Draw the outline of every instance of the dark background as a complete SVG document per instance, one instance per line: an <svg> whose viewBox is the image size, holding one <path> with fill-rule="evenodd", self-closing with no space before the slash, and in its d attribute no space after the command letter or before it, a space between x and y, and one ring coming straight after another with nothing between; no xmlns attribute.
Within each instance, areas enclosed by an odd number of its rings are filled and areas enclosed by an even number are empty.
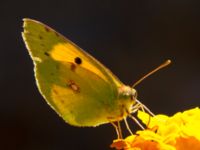
<svg viewBox="0 0 200 150"><path fill-rule="evenodd" d="M187 1L189 0L173 0L169 1L149 0L145 1L137 0L74 0L61 0L51 1L47 0L39 1L33 0L29 1L25 0L21 1L1 0L0 5L0 57L0 66L1 70L0 75L0 149L5 150L103 150L109 149L109 145L116 136L114 130L110 124L104 125L94 128L79 128L68 125L49 107L38 92L33 75L33 69L32 61L29 57L21 37L22 25L22 18L27 17L42 21L55 29L67 37L94 56L109 68L126 84L132 85L135 81L168 58L172 60L173 64L165 69L155 74L136 87L138 91L140 100L144 103L155 113L163 113L171 115L179 111L199 106L200 102L200 28L200 4L199 0ZM134 131L134 122L130 122Z"/></svg>

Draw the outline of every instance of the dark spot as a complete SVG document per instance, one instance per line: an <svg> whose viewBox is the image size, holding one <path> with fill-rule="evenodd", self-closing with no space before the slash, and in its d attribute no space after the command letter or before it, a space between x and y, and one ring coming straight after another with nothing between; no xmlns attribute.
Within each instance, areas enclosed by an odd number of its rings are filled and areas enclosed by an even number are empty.
<svg viewBox="0 0 200 150"><path fill-rule="evenodd" d="M75 92L80 93L80 88L73 80L69 80L69 81L67 85Z"/></svg>
<svg viewBox="0 0 200 150"><path fill-rule="evenodd" d="M59 70L60 68L60 67L57 63L55 67L56 67L56 70Z"/></svg>
<svg viewBox="0 0 200 150"><path fill-rule="evenodd" d="M56 31L55 34L58 38L59 36L59 35Z"/></svg>
<svg viewBox="0 0 200 150"><path fill-rule="evenodd" d="M43 40L42 39L44 38L40 35L39 34L39 39Z"/></svg>
<svg viewBox="0 0 200 150"><path fill-rule="evenodd" d="M70 110L69 113L74 114L74 111Z"/></svg>
<svg viewBox="0 0 200 150"><path fill-rule="evenodd" d="M74 60L76 64L80 65L82 62L81 58L77 57L74 59Z"/></svg>
<svg viewBox="0 0 200 150"><path fill-rule="evenodd" d="M50 73L51 76L55 75L53 74L55 73Z"/></svg>
<svg viewBox="0 0 200 150"><path fill-rule="evenodd" d="M62 99L60 99L60 102L63 104L66 102Z"/></svg>
<svg viewBox="0 0 200 150"><path fill-rule="evenodd" d="M44 53L46 56L50 56L48 52L44 52Z"/></svg>
<svg viewBox="0 0 200 150"><path fill-rule="evenodd" d="M43 43L39 44L43 47L45 46Z"/></svg>
<svg viewBox="0 0 200 150"><path fill-rule="evenodd" d="M75 71L76 67L77 66L73 63L71 63L70 69L73 71Z"/></svg>
<svg viewBox="0 0 200 150"><path fill-rule="evenodd" d="M58 94L58 93L54 88L53 91L57 96Z"/></svg>
<svg viewBox="0 0 200 150"><path fill-rule="evenodd" d="M45 26L44 29L45 27L46 32L50 32L50 31L49 27Z"/></svg>

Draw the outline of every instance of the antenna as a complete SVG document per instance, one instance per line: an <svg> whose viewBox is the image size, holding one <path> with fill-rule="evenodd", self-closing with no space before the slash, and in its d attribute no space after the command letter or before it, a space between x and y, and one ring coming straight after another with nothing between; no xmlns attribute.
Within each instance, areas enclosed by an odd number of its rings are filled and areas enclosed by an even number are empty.
<svg viewBox="0 0 200 150"><path fill-rule="evenodd" d="M171 60L168 60L166 61L156 68L144 76L135 83L133 84L132 88L133 88L145 79L159 70L167 66L171 63Z"/></svg>

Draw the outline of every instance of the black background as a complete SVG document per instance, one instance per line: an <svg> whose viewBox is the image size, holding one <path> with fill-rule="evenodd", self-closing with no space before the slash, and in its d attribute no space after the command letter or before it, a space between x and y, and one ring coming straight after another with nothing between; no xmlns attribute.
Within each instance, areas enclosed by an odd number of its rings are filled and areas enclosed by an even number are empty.
<svg viewBox="0 0 200 150"><path fill-rule="evenodd" d="M135 81L168 58L172 60L173 64L165 69L155 74L136 87L139 94L139 99L151 109L155 113L164 113L170 115L182 110L199 106L200 102L200 37L200 4L199 0L187 1L189 0L173 0L169 1L149 0L145 1L137 0L97 0L58 0L54 1L42 0L21 1L1 0L0 5L0 57L0 89L1 93L0 100L0 149L5 150L69 150L107 150L116 136L114 130L111 125L104 125L94 128L79 128L68 125L49 107L38 92L33 75L32 62L28 54L21 37L22 25L22 18L27 17L42 21L55 29L70 39L98 59L109 68L126 84L132 85ZM133 121L129 124L135 129Z"/></svg>

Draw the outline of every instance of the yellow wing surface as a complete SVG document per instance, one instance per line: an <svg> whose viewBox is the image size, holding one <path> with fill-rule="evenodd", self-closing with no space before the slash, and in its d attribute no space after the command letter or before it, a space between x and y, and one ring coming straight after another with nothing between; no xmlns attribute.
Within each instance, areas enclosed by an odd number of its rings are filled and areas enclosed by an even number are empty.
<svg viewBox="0 0 200 150"><path fill-rule="evenodd" d="M109 122L109 118L114 118L121 115L117 105L118 87L123 85L109 70L94 58L76 45L57 32L46 25L34 20L28 19L24 19L24 30L22 34L29 53L34 63L35 77L39 90L50 106L67 122L72 125L79 126L97 126L97 125Z"/></svg>

